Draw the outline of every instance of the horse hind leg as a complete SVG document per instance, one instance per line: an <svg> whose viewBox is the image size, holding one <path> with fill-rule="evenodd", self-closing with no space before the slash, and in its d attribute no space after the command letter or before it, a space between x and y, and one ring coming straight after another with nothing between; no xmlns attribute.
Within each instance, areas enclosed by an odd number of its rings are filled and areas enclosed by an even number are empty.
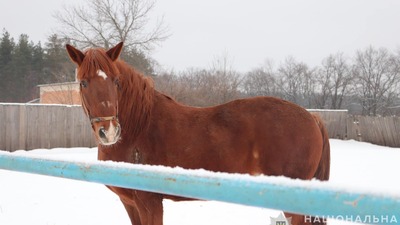
<svg viewBox="0 0 400 225"><path fill-rule="evenodd" d="M139 214L136 208L131 205L127 203L122 202L130 219L132 225L142 225Z"/></svg>
<svg viewBox="0 0 400 225"><path fill-rule="evenodd" d="M315 178L322 181L328 181L330 176L330 149L329 136L325 126L323 123L322 119L318 116L314 114L313 115L313 116L317 123L320 129L323 141L322 152L321 158L316 172L315 171L314 178ZM304 221L308 221L309 223L307 224L318 225L326 225L326 219L319 217L313 217L307 216L309 217L304 217Z"/></svg>
<svg viewBox="0 0 400 225"><path fill-rule="evenodd" d="M326 128L323 123L322 119L318 115L312 114L321 131L321 135L323 140L322 153L317 169L313 177L319 180L324 181L329 180L330 172L330 150L329 137ZM319 217L315 217L295 214L285 213L286 218L292 217L291 224L294 225L325 225L327 224L325 219Z"/></svg>

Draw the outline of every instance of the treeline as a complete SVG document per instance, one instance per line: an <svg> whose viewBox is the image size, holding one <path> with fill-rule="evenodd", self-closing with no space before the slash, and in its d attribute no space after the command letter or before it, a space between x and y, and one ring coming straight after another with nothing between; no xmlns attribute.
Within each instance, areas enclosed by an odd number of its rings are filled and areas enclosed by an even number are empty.
<svg viewBox="0 0 400 225"><path fill-rule="evenodd" d="M74 80L74 65L70 63L64 50L65 40L61 40L55 35L50 36L44 45L40 42L36 43L30 42L28 35L23 34L16 41L5 29L0 40L0 102L26 102L38 97L37 85L41 84L68 81Z"/></svg>
<svg viewBox="0 0 400 225"><path fill-rule="evenodd" d="M226 57L215 61L211 69L189 69L180 73L164 72L156 77L156 85L158 89L169 94L180 102L196 106L207 106L219 104L242 97L261 96L275 96L295 103L307 108L326 109L351 109L352 113L367 115L398 115L400 105L399 90L400 78L400 53L393 53L384 48L375 48L371 46L362 50L357 51L353 57L347 57L341 53L333 54L326 57L319 66L311 67L306 64L291 57L287 57L285 61L276 67L272 63L268 62L261 66L243 74L233 70Z"/></svg>
<svg viewBox="0 0 400 225"><path fill-rule="evenodd" d="M180 102L195 106L208 106L220 104L239 98L255 96L275 96L295 103L307 108L330 109L349 109L353 112L365 115L400 115L400 52L392 52L385 48L376 48L371 46L364 49L356 51L353 56L346 56L342 53L332 54L321 60L321 64L315 67L310 66L289 56L277 66L270 62L245 73L237 72L227 56L215 60L210 68L189 69L179 72L158 71L155 76L154 68L157 63L140 51L130 48L122 53L121 58L145 74L154 76L157 89L170 95ZM17 41L4 29L0 42L0 102L26 102L39 97L37 85L41 84L70 81L75 81L74 66L70 61L65 51L65 44L72 41L60 38L55 34L51 35L45 43L33 43L26 34L19 35Z"/></svg>
<svg viewBox="0 0 400 225"><path fill-rule="evenodd" d="M72 42L69 39L61 38L56 34L50 35L44 45L41 42L35 43L30 40L28 35L22 33L16 41L4 28L0 41L0 102L27 102L39 97L37 85L51 83L57 83L75 80L75 66L69 59L65 49L65 44ZM133 65L145 74L153 74L153 62L143 53L134 49L122 52L122 57L129 63Z"/></svg>

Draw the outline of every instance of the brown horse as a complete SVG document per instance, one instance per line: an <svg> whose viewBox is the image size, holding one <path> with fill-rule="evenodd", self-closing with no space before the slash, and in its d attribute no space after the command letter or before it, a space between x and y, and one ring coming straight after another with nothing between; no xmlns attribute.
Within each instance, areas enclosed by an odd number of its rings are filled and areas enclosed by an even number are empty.
<svg viewBox="0 0 400 225"><path fill-rule="evenodd" d="M237 100L219 106L204 108L197 108L186 106L176 102L170 97L155 90L151 79L143 76L118 58L122 48L122 42L107 51L96 48L82 52L70 45L66 46L70 58L78 65L77 76L80 83L83 108L90 119L94 133L98 141L98 159L118 161L140 164L160 165L193 169L201 168L219 172L273 175L283 175L292 178L329 180L330 150L327 132L319 118L312 115L304 109L292 103L272 97L259 97ZM184 198L114 187L108 187L119 196L133 225L163 225L163 210L162 201L164 197L179 200ZM305 223L303 216L291 214L293 225Z"/></svg>

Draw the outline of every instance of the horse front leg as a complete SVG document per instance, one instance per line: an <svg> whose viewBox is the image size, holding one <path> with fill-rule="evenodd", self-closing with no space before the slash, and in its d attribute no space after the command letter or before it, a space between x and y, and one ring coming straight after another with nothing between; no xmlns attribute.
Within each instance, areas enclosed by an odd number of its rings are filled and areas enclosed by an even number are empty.
<svg viewBox="0 0 400 225"><path fill-rule="evenodd" d="M139 214L136 207L131 204L130 202L126 203L121 199L122 202L130 219L132 225L142 225L139 215Z"/></svg>
<svg viewBox="0 0 400 225"><path fill-rule="evenodd" d="M136 203L142 225L163 225L163 203L162 205L163 195L148 192L140 191L135 191L135 195L137 200L138 200Z"/></svg>
<svg viewBox="0 0 400 225"><path fill-rule="evenodd" d="M130 194L126 195L120 196L120 198L128 214L131 221L132 225L163 225L163 210L162 199L163 199L162 195L153 193L133 190L129 190ZM125 191L129 191L126 188Z"/></svg>

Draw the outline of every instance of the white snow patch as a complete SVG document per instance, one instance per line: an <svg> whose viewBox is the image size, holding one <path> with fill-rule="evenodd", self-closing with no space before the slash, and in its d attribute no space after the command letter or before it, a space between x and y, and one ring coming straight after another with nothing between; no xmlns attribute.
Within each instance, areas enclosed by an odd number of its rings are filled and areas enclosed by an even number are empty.
<svg viewBox="0 0 400 225"><path fill-rule="evenodd" d="M129 219L117 196L102 185L59 178L0 170L0 224L14 225L21 224L39 225L46 224L58 225L77 224L98 225L115 224L130 225ZM329 187L341 187L347 190L360 190L372 193L384 193L399 196L400 182L396 175L397 171L400 171L400 149L384 147L353 141L344 141L331 139L332 161L330 182L313 181L312 184L317 186L322 185ZM281 211L250 207L212 201L207 202L203 201L175 202L168 200L164 200L164 225L185 225L222 224L243 225L247 224L256 225L270 225L270 217L277 217ZM58 148L50 150L41 149L27 152L19 151L11 154L19 154L43 158L97 163L97 148ZM299 185L302 181L290 180L283 177L257 177L282 184ZM186 173L184 169L155 166L151 168L165 172ZM329 225L344 224L354 224L349 222L330 220ZM144 166L118 163L118 167L142 167ZM203 170L197 170L194 172L200 176L206 175L210 172ZM250 176L237 176L241 179L256 179ZM221 177L238 175L220 173Z"/></svg>

